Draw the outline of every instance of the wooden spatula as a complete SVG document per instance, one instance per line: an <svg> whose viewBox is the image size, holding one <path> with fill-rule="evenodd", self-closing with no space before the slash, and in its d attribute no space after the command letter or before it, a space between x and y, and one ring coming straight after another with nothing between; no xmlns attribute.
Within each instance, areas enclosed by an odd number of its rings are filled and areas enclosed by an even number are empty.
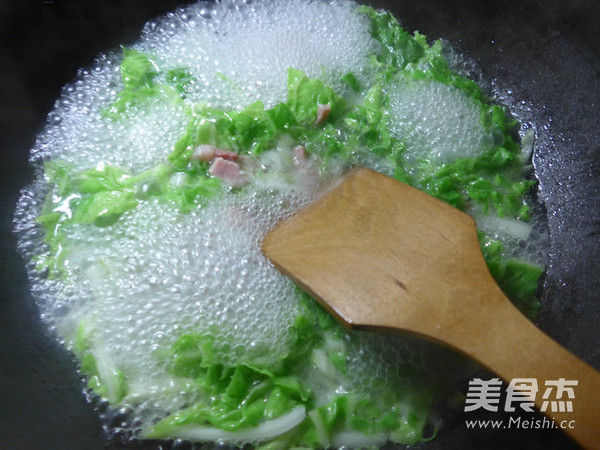
<svg viewBox="0 0 600 450"><path fill-rule="evenodd" d="M539 386L534 404L585 448L600 448L600 373L549 338L516 309L499 288L489 272L480 249L475 223L470 216L414 188L368 169L358 169L295 216L281 223L266 236L261 249L276 267L318 300L350 328L399 330L416 334L449 346L473 358L508 382L517 378L534 378ZM546 394L546 381L562 380L578 382L572 387L575 398L569 398L566 391L559 398L555 390ZM572 411L554 411L552 400L572 403Z"/></svg>

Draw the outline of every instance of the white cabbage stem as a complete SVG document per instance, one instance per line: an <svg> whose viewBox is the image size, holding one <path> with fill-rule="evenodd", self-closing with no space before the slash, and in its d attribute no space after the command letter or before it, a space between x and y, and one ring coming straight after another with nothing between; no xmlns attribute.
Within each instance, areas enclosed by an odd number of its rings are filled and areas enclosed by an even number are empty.
<svg viewBox="0 0 600 450"><path fill-rule="evenodd" d="M195 441L249 442L252 441L262 441L272 439L294 428L302 422L306 416L305 408L301 406L278 418L264 422L254 428L244 429L236 431L225 431L214 427L189 425L174 428L169 437Z"/></svg>

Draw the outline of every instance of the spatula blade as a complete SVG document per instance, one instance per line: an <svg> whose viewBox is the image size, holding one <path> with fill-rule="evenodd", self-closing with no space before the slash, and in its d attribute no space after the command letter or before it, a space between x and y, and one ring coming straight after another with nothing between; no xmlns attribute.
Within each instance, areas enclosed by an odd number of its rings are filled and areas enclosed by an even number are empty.
<svg viewBox="0 0 600 450"><path fill-rule="evenodd" d="M353 172L342 181L292 218L280 223L266 237L263 243L263 252L277 268L322 303L335 315L351 327L406 327L407 331L424 332L414 328L415 324L422 326L424 319L437 327L445 318L445 311L457 305L448 303L464 289L472 290L472 278L483 277L481 282L489 283L489 274L480 250L474 221L466 214L412 187L368 169L362 168ZM470 274L466 283L465 273Z"/></svg>

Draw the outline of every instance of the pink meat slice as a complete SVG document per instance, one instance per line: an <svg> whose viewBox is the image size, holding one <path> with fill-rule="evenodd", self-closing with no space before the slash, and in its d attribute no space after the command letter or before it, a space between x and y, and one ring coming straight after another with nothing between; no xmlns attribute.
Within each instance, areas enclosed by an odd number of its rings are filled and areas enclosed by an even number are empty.
<svg viewBox="0 0 600 450"><path fill-rule="evenodd" d="M318 104L317 115L315 122L317 125L322 123L326 120L328 116L331 111L331 106L328 104Z"/></svg>
<svg viewBox="0 0 600 450"><path fill-rule="evenodd" d="M238 187L248 182L246 175L241 171L240 167L236 162L225 159L221 157L215 157L209 168L209 173L210 175L221 179L234 187Z"/></svg>
<svg viewBox="0 0 600 450"><path fill-rule="evenodd" d="M215 155L215 157L219 157L228 160L233 161L237 161L238 157L237 153L233 151L216 148Z"/></svg>
<svg viewBox="0 0 600 450"><path fill-rule="evenodd" d="M228 150L221 149L211 145L203 144L196 147L192 155L192 159L200 161L209 162L213 161L217 157L232 161L237 160L238 156L236 152Z"/></svg>
<svg viewBox="0 0 600 450"><path fill-rule="evenodd" d="M293 161L294 165L298 167L302 167L306 165L307 161L307 154L306 149L303 145L299 145L295 147L294 147L292 151L293 153Z"/></svg>

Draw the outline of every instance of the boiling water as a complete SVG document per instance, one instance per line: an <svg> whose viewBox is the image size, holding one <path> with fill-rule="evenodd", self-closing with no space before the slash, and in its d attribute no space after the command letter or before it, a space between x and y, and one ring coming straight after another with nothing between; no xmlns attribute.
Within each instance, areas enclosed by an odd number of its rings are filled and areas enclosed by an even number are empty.
<svg viewBox="0 0 600 450"><path fill-rule="evenodd" d="M138 398L138 428L143 428L190 400L185 386L168 386L163 383L164 366L158 356L186 332L213 333L225 365L261 358L276 360L287 352L290 344L287 332L298 312L298 295L290 282L273 269L260 252L260 240L275 223L311 201L319 187L309 179L288 183L289 174L274 181L255 179L242 195L225 193L214 202L188 213L180 213L172 205L152 200L142 201L135 210L125 213L115 225L104 228L78 224L68 225L65 245L69 250L64 279L47 279L30 264L32 288L46 322L69 347L81 323L91 331L109 365L121 369L128 381L131 395ZM355 14L353 2L282 1L222 2L210 7L202 3L177 11L148 24L134 48L151 55L161 69L188 67L196 81L186 88L189 100L224 109L240 109L259 99L268 107L286 100L286 71L290 66L320 78L342 94L348 88L339 81L342 74L352 71L367 88L371 82L365 60L377 50L365 17ZM102 112L113 102L121 88L118 53L106 53L63 91L32 151L32 161L36 166L49 159L61 160L82 170L112 163L134 174L163 163L188 123L184 110L158 103L118 121L105 120ZM475 107L462 92L448 86L429 82L399 83L389 88L391 132L406 139L409 163L423 157L444 160L475 155L495 139L480 125ZM351 350L349 378L343 389L376 390L375 379L402 380L396 361L408 358L418 368L429 364L422 344L389 336L348 334L346 339ZM41 237L34 221L41 208L47 188L42 177L22 193L15 221L22 251L30 262L39 251ZM480 225L505 240L509 252L536 262L544 261L539 243L543 240L543 230L533 232L526 226L515 235L513 225L487 220L481 215ZM308 373L306 378L326 395L320 379ZM277 167L285 167L285 155L274 156Z"/></svg>

